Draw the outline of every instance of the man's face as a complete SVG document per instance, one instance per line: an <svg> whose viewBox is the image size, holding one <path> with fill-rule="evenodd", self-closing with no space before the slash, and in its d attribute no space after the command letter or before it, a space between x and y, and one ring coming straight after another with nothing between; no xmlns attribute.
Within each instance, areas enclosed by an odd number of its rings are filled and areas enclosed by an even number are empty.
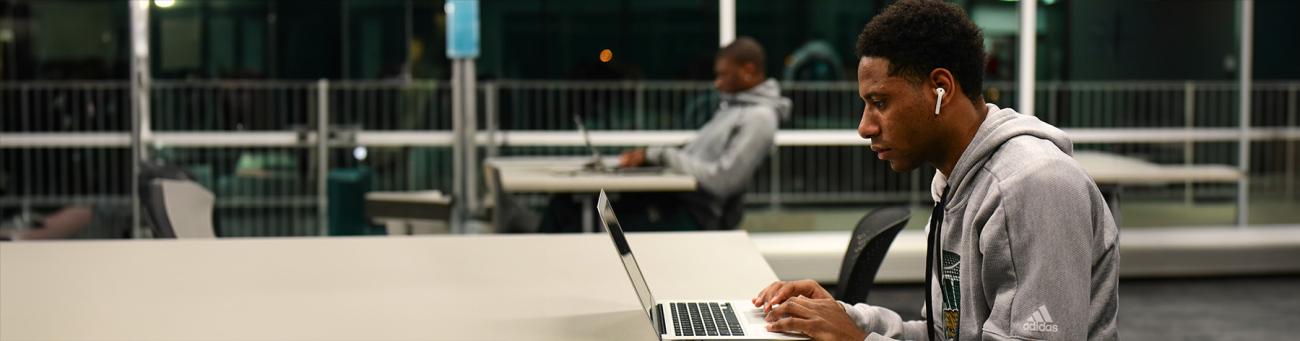
<svg viewBox="0 0 1300 341"><path fill-rule="evenodd" d="M859 93L865 104L858 130L860 137L872 139L871 149L876 152L879 159L888 161L892 170L896 172L905 172L916 168L924 162L934 159L934 147L940 136L936 118L933 114L934 99L925 97L924 87L913 83L901 77L888 75L889 61L881 58L865 57L860 60L858 68L858 83Z"/></svg>
<svg viewBox="0 0 1300 341"><path fill-rule="evenodd" d="M728 58L721 57L715 59L715 80L714 85L720 91L728 93L735 93L747 89L744 87L746 74L746 68L742 65Z"/></svg>

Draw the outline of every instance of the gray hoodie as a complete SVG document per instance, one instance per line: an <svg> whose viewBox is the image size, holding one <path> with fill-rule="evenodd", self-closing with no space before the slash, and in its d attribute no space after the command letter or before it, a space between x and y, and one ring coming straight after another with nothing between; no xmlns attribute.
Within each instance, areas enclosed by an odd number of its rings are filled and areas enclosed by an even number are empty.
<svg viewBox="0 0 1300 341"><path fill-rule="evenodd" d="M707 228L719 228L713 224L722 216L725 201L744 192L752 177L768 154L773 144L779 121L790 116L791 100L781 96L778 82L774 79L769 79L752 88L735 94L722 93L719 109L690 142L681 148L661 147L648 148L646 154L647 163L662 166L695 177L700 191L684 197L696 218Z"/></svg>
<svg viewBox="0 0 1300 341"><path fill-rule="evenodd" d="M1117 227L1095 183L1072 157L1072 143L1062 131L1035 118L988 104L988 115L949 177L939 173L932 184L935 193L944 193L940 248L936 252L929 295L935 307L927 318L934 320L934 334L946 339L976 340L1039 339L1066 340L1117 340L1118 274L1119 260ZM867 340L903 339L929 340L926 321L905 321L888 309L862 304L843 306L868 335Z"/></svg>

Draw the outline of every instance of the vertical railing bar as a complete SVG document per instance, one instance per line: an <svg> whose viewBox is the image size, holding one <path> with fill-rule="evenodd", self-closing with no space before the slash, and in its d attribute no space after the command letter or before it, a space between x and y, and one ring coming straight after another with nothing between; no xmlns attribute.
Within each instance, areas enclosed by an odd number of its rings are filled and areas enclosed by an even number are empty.
<svg viewBox="0 0 1300 341"><path fill-rule="evenodd" d="M771 171L770 184L771 188L769 198L769 205L771 210L778 211L781 209L781 184L780 171L781 167L780 158L780 147L774 145L770 153Z"/></svg>
<svg viewBox="0 0 1300 341"><path fill-rule="evenodd" d="M30 97L31 93L29 84L20 84L20 122L22 129L31 130L35 130L32 125L31 118L33 114L30 107ZM21 197L21 214L24 216L31 214L31 200L35 195L32 189L33 181L22 181L23 191ZM22 176L26 178L34 178L32 166L34 162L33 148L24 148L22 161L24 170Z"/></svg>
<svg viewBox="0 0 1300 341"><path fill-rule="evenodd" d="M327 236L329 231L328 224L328 206L327 189L329 124L328 123L329 118L328 97L329 81L325 79L318 79L317 84L317 127L316 135L317 169L316 185L318 232L320 236Z"/></svg>
<svg viewBox="0 0 1300 341"><path fill-rule="evenodd" d="M498 128L498 111L497 107L498 93L499 89L496 82L487 82L484 84L485 94L485 116L488 142L486 146L488 157L496 157L499 155L497 135Z"/></svg>
<svg viewBox="0 0 1300 341"><path fill-rule="evenodd" d="M1296 139L1292 138L1284 138L1286 154L1286 163L1284 177L1286 183L1284 187L1286 192L1285 196L1288 203L1295 199L1295 193L1296 179L1300 174L1296 174ZM1284 129L1300 129L1297 125L1297 92L1298 88L1296 83L1292 83L1288 85L1287 94L1287 122Z"/></svg>
<svg viewBox="0 0 1300 341"><path fill-rule="evenodd" d="M1194 161L1194 142L1191 137L1191 133L1194 128L1196 96L1195 98L1196 85L1191 81L1184 82L1183 101L1183 108L1184 124L1188 136L1184 143L1184 166L1191 167ZM1185 206L1192 206L1194 199L1194 183L1189 179L1184 182L1184 200Z"/></svg>

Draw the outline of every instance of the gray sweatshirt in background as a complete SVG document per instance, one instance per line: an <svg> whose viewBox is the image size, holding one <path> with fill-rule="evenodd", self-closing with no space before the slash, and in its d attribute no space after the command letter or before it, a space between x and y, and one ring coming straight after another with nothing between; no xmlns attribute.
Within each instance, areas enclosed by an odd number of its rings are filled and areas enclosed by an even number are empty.
<svg viewBox="0 0 1300 341"><path fill-rule="evenodd" d="M766 158L773 145L779 121L790 116L791 100L781 96L778 82L774 79L769 79L752 88L738 93L722 93L719 107L712 118L701 128L693 139L680 148L668 147L649 147L646 152L646 162L652 165L660 165L681 173L693 176L697 180L699 191L683 196L694 216L707 228L719 228L711 225L723 214L723 207L726 200L744 192L754 173Z"/></svg>
<svg viewBox="0 0 1300 341"><path fill-rule="evenodd" d="M988 115L950 175L937 174L931 187L938 197L947 191L941 230L941 250L935 250L934 280L928 292L934 305L931 312L936 334L944 339L977 340L1117 340L1118 278L1119 259L1117 226L1095 183L1072 157L1072 143L1062 131L1033 117L988 104ZM925 320L903 321L899 315L887 309L866 304L849 305L841 302L854 321L870 334L866 340L929 340Z"/></svg>

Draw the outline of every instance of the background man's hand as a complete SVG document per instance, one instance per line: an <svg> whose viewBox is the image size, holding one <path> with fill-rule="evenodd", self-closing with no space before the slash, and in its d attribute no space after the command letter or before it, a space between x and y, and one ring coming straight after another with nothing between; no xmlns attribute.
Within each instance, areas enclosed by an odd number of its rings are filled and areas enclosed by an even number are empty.
<svg viewBox="0 0 1300 341"><path fill-rule="evenodd" d="M866 332L859 328L839 303L833 299L812 299L804 297L792 297L773 309L767 316L769 323L767 327L770 332L795 332L804 334L815 340L823 341L834 340L856 341L865 340Z"/></svg>
<svg viewBox="0 0 1300 341"><path fill-rule="evenodd" d="M773 283L759 293L752 301L755 307L762 307L765 312L769 312L773 305L781 304L791 297L802 296L814 299L834 299L828 291L823 288L816 282L809 279L795 281L778 281Z"/></svg>
<svg viewBox="0 0 1300 341"><path fill-rule="evenodd" d="M646 156L645 153L645 149L635 149L623 152L620 157L620 167L626 168L629 167L636 167L644 165Z"/></svg>

